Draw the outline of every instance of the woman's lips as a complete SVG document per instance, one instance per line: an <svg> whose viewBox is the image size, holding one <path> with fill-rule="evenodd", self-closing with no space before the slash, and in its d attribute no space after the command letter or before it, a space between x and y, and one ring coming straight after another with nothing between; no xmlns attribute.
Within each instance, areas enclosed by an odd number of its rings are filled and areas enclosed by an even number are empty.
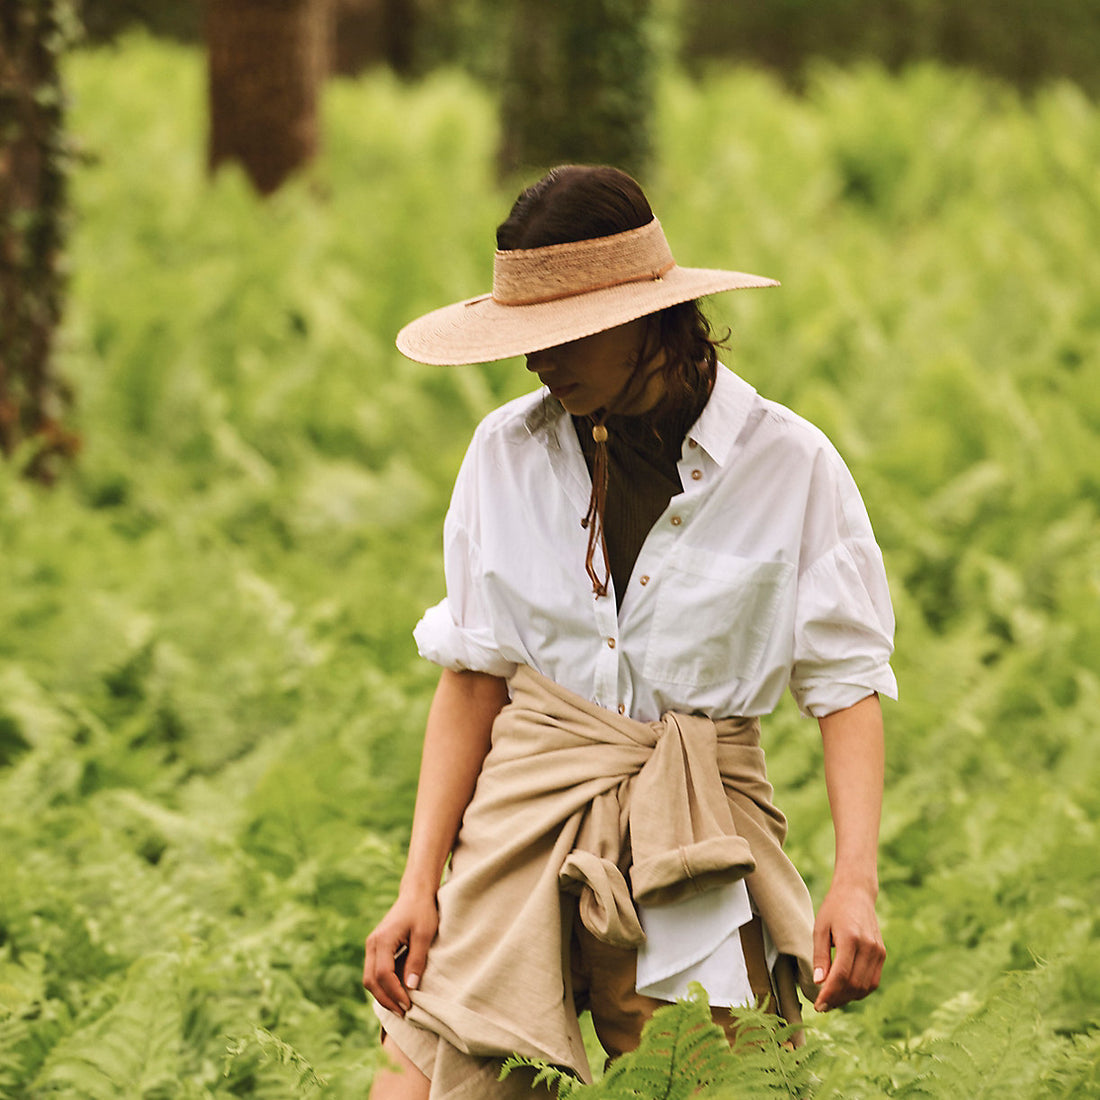
<svg viewBox="0 0 1100 1100"><path fill-rule="evenodd" d="M577 388L577 383L563 385L557 384L552 385L548 384L548 388L551 395L559 400L567 396Z"/></svg>

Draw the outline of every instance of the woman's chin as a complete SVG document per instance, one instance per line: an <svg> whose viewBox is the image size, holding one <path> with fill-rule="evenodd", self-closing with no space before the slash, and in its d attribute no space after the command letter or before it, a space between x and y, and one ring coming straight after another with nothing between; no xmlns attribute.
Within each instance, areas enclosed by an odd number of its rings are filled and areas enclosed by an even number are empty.
<svg viewBox="0 0 1100 1100"><path fill-rule="evenodd" d="M586 396L582 389L577 384L550 391L552 396L559 401L568 413L575 416L585 416L595 411L599 406L593 403L591 396Z"/></svg>

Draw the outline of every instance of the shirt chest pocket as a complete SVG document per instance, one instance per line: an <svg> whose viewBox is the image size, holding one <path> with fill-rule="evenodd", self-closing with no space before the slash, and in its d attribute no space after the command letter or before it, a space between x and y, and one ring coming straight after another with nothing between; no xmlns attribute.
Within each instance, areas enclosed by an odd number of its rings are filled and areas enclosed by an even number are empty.
<svg viewBox="0 0 1100 1100"><path fill-rule="evenodd" d="M794 574L794 566L785 562L764 562L680 546L660 574L653 619L642 673L649 682L703 687L752 677L760 664Z"/></svg>

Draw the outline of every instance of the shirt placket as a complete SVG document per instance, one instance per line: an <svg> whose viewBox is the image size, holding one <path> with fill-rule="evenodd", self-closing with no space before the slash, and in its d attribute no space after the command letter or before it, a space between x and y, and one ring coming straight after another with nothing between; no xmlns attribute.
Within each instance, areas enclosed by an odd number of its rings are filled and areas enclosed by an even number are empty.
<svg viewBox="0 0 1100 1100"><path fill-rule="evenodd" d="M618 699L619 664L621 652L615 594L610 577L608 595L600 597L592 596L594 621L598 639L593 680L593 702L605 708L623 710ZM549 450L551 467L579 520L586 511L590 486L584 460L568 417L564 417L558 424L554 438Z"/></svg>
<svg viewBox="0 0 1100 1100"><path fill-rule="evenodd" d="M643 543L630 579L630 585L643 591L631 594L632 602L657 599L660 566L674 550L677 543L689 530L696 513L706 494L708 481L713 479L716 467L693 439L685 443L683 456L678 464L682 492L672 497L667 507L654 524ZM615 613L614 596L596 602L609 606L597 609L597 623L603 638L596 679L599 704L625 713L631 703L628 678L619 674L625 651L619 635L619 621ZM628 619L650 623L650 618L633 610ZM613 671L617 679L609 680Z"/></svg>
<svg viewBox="0 0 1100 1100"><path fill-rule="evenodd" d="M599 705L609 709L625 710L618 699L619 667L621 652L618 617L613 589L609 586L608 595L594 598L594 616L600 641L597 649L593 684L595 697L593 701Z"/></svg>

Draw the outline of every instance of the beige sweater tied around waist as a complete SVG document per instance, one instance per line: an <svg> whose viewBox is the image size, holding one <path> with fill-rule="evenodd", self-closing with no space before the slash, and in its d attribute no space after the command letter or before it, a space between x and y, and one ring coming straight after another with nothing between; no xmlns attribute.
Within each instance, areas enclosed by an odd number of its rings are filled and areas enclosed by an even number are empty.
<svg viewBox="0 0 1100 1100"><path fill-rule="evenodd" d="M522 665L510 682L512 700L495 719L491 745L461 827L448 877L439 890L439 931L405 1021L375 1006L387 1033L432 1080L432 1098L506 1095L495 1082L497 1067L485 1062L514 1052L569 1068L587 1082L590 1073L572 1002L567 957L574 904L592 934L612 944L635 947L645 940L634 902L658 906L742 877L779 953L796 958L800 985L812 999L812 906L804 882L782 850L787 821L772 803L757 719L711 719L672 713L653 723L638 722L591 703Z"/></svg>

